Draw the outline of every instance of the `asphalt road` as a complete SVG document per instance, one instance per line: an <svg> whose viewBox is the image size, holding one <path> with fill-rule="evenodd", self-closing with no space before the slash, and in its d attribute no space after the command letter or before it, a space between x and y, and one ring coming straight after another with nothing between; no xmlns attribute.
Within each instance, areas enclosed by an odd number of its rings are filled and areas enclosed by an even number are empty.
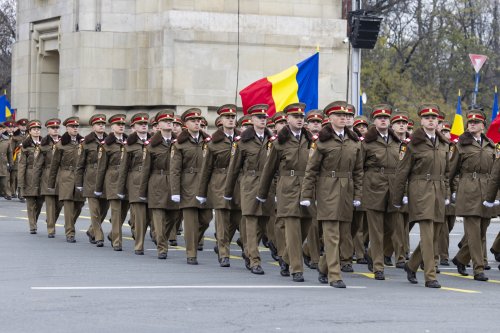
<svg viewBox="0 0 500 333"><path fill-rule="evenodd" d="M65 243L63 217L59 218L56 239L48 239L44 223L44 212L39 219L38 235L29 235L26 214L26 206L22 203L0 199L0 332L86 332L95 331L118 332L384 332L466 332L474 331L498 332L500 303L500 272L490 253L490 282L478 282L458 275L454 266L441 267L442 273L437 277L444 288L434 291L424 287L422 271L418 273L419 285L410 285L403 270L386 267L386 281L375 281L365 265L354 265L355 273L342 275L349 289L341 290L318 284L317 272L306 268L304 283L296 283L279 275L279 269L267 250L263 248L265 276L254 276L245 269L239 248L234 244L230 268L220 268L213 250L213 224L206 234L205 250L198 255L200 266L186 266L182 236L178 237L180 247L169 249L168 260L157 260L155 247L147 235L145 256L135 256L129 228L124 227L124 252L114 252L107 240L103 249L89 244L85 232L91 220L86 206L77 224L77 244ZM454 255L463 233L463 226L459 219L452 233L450 255ZM494 221L488 231L488 249L500 229L500 223ZM416 246L419 237L417 227L411 234L412 248ZM111 225L105 222L104 229L109 230Z"/></svg>

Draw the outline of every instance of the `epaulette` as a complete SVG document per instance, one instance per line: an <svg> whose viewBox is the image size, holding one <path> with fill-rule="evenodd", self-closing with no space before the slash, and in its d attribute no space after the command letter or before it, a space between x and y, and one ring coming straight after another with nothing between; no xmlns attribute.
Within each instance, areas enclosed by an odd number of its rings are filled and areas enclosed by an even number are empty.
<svg viewBox="0 0 500 333"><path fill-rule="evenodd" d="M148 140L147 139L144 143L145 146L149 145L150 141Z"/></svg>
<svg viewBox="0 0 500 333"><path fill-rule="evenodd" d="M103 140L99 143L102 145L106 144L105 143L105 141Z"/></svg>
<svg viewBox="0 0 500 333"><path fill-rule="evenodd" d="M312 136L312 140L314 141L317 141L319 137L317 134L315 134Z"/></svg>
<svg viewBox="0 0 500 333"><path fill-rule="evenodd" d="M173 139L172 142L172 143L176 143L177 141L177 139Z"/></svg>
<svg viewBox="0 0 500 333"><path fill-rule="evenodd" d="M210 136L208 138L207 136L204 140L205 143L209 143L212 139Z"/></svg>
<svg viewBox="0 0 500 333"><path fill-rule="evenodd" d="M365 137L360 136L359 135L359 140L362 141L366 140L363 138Z"/></svg>
<svg viewBox="0 0 500 333"><path fill-rule="evenodd" d="M241 136L236 136L235 138L234 136L233 142L238 142L241 138Z"/></svg>
<svg viewBox="0 0 500 333"><path fill-rule="evenodd" d="M406 138L406 139L402 141L402 143L407 144L408 144L412 141L411 140L410 138Z"/></svg>
<svg viewBox="0 0 500 333"><path fill-rule="evenodd" d="M274 135L269 138L269 142L272 142L276 140L278 138L276 137L278 136Z"/></svg>
<svg viewBox="0 0 500 333"><path fill-rule="evenodd" d="M80 138L80 143L84 143L85 139L83 137L81 140Z"/></svg>

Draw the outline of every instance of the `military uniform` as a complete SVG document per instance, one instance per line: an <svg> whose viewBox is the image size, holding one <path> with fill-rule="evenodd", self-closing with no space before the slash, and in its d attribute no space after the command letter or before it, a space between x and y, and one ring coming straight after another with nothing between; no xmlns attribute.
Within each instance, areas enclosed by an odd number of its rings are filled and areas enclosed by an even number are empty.
<svg viewBox="0 0 500 333"><path fill-rule="evenodd" d="M40 196L40 178L38 178L34 168L36 161L40 154L40 142L35 140L32 136L28 135L21 144L22 147L19 158L18 173L18 179L17 184L21 191L20 195L26 198L27 209L30 232L32 234L37 234L37 221L40 214L43 203L43 196ZM31 120L28 125L28 129L37 127L41 129L41 123L37 120Z"/></svg>
<svg viewBox="0 0 500 333"><path fill-rule="evenodd" d="M268 156L259 181L258 200L274 199L267 196L276 172L278 172L278 178L276 190L277 202L277 218L281 218L285 226L286 250L283 259L286 264L290 266L290 271L295 282L303 282L303 261L302 246L308 233L312 219L312 208L299 205L300 199L300 190L304 177L310 149L313 143L313 135L304 128L299 129L298 133L293 133L291 127L287 124L278 134L277 139L272 141L268 147ZM284 110L287 116L299 116L304 117L305 103L295 103L287 106Z"/></svg>
<svg viewBox="0 0 500 333"><path fill-rule="evenodd" d="M320 259L319 265L320 277L321 282L325 282L326 275L328 275L328 282L335 287L345 288L340 272L340 246L341 238L351 236L351 224L355 204L360 206L363 172L360 143L357 135L345 127L343 133L336 133L330 122L321 130L317 144L312 147L310 156L306 169L305 178L302 186L301 201L310 203L316 197L317 205L317 218L322 227L323 232L324 252ZM324 113L328 116L335 113L344 114L348 113L345 102L332 102L325 108Z"/></svg>
<svg viewBox="0 0 500 333"><path fill-rule="evenodd" d="M449 185L448 181L449 165L449 142L439 131L435 131L435 135L431 137L421 128L414 132L411 141L408 145L402 145L400 149L400 161L397 168L394 186L393 205L401 206L406 187L408 192L409 221L419 223L420 229L420 242L407 263L405 267L408 276L408 280L412 283L418 283L415 274L423 259L424 267L424 274L427 287L441 288L436 279L436 271L434 253L434 242L439 234L444 221L446 200L449 196ZM425 106L420 107L419 116L426 116L437 117L439 110L436 106Z"/></svg>
<svg viewBox="0 0 500 333"><path fill-rule="evenodd" d="M236 182L241 173L240 188L242 213L246 229L246 245L248 256L250 261L249 265L253 274L264 274L261 265L261 259L258 247L260 239L265 232L271 211L274 208L272 200L262 203L256 199L259 181L267 155L267 146L272 134L267 128L264 128L264 133L259 137L254 127L250 127L242 132L240 140L233 143L233 147L231 153L231 159L224 188L224 197L228 198L232 198L234 194ZM253 116L267 117L267 113L268 105L262 104L252 106L248 109L248 113Z"/></svg>
<svg viewBox="0 0 500 333"><path fill-rule="evenodd" d="M124 133L122 138L118 138L115 133L111 133L105 138L104 143L99 148L95 192L96 196L101 196L109 201L111 212L111 223L112 227L111 232L108 236L115 251L122 251L122 226L126 217L129 206L129 202L124 197L123 200L119 197L118 182L120 166L123 160L125 152L125 142L127 137ZM110 117L108 121L109 124L125 124L126 115L122 114L117 114Z"/></svg>
<svg viewBox="0 0 500 333"><path fill-rule="evenodd" d="M172 146L175 142L176 138L172 132L170 138L164 138L160 129L151 138L150 143L147 147L143 165L143 171L139 196L143 198L147 198L148 207L151 211L152 225L153 223L158 256L159 259L166 259L168 250L168 236L175 227L180 214L179 205L171 200L170 179L170 157ZM164 111L160 111L155 117L157 122L173 120L174 113L171 109Z"/></svg>
<svg viewBox="0 0 500 333"><path fill-rule="evenodd" d="M470 132L466 131L460 137L451 158L450 181L459 175L458 188L451 187L452 193L456 192L456 215L464 218L464 229L467 240L452 261L462 268L472 259L474 271L474 279L484 281L488 279L484 274L484 253L486 249L486 233L491 217L495 216L495 209L483 206L482 202L486 199L488 182L496 154L494 142L489 139L482 133L478 141ZM484 112L473 110L467 113L468 122L477 120L485 123Z"/></svg>
<svg viewBox="0 0 500 333"><path fill-rule="evenodd" d="M9 138L5 133L1 133L0 136L0 195L3 195L6 199L10 200L12 194L10 186L10 172L13 165L13 157L12 150ZM0 124L1 127L4 128L4 124Z"/></svg>
<svg viewBox="0 0 500 333"><path fill-rule="evenodd" d="M81 144L80 151L75 177L75 183L78 190L82 191L83 197L87 198L91 217L91 224L87 233L91 243L95 243L97 247L102 247L104 240L103 232L101 226L107 214L109 207L109 203L106 198L98 197L94 194L96 178L97 174L98 156L100 148L104 141L106 134L105 132L100 139L94 131L86 136ZM99 123L106 124L106 116L103 114L96 114L91 117L89 122L91 126Z"/></svg>
<svg viewBox="0 0 500 333"><path fill-rule="evenodd" d="M183 214L184 222L184 235L186 246L187 264L198 264L197 257L197 247L212 218L212 210L197 201L196 196L198 189L200 179L203 153L203 147L210 142L210 137L200 129L197 138L193 137L186 128L177 138L177 142L174 145L171 154L170 166L171 180L171 188L172 200L178 202ZM182 115L182 121L185 122L191 120L201 119L201 110L196 108L192 108L185 111Z"/></svg>
<svg viewBox="0 0 500 333"><path fill-rule="evenodd" d="M399 153L401 141L389 127L384 136L375 126L371 126L365 136L362 145L362 152L364 169L363 190L363 206L366 210L366 214L369 231L370 246L366 257L369 263L369 267L375 274L375 279L380 280L384 280L384 235L389 235L392 237L394 226L399 223L398 219L403 218L396 208L392 205L393 185L397 164L399 160ZM392 107L388 105L375 106L371 118L386 117L388 127L390 117L392 113ZM384 232L387 228L391 231L388 233Z"/></svg>
<svg viewBox="0 0 500 333"><path fill-rule="evenodd" d="M215 210L216 233L219 261L221 267L229 267L230 245L233 236L240 225L241 219L241 207L234 202L224 200L224 187L227 176L227 172L230 160L232 144L234 140L240 135L239 131L234 131L232 135L225 134L224 129L220 128L212 135L212 139L208 144L203 147L203 158L198 196L203 203L206 199L206 206ZM220 107L217 111L220 117L227 116L236 116L236 105L228 104Z"/></svg>
<svg viewBox="0 0 500 333"><path fill-rule="evenodd" d="M37 177L40 178L40 195L44 197L46 209L48 238L54 238L56 231L55 225L63 206L63 201L60 201L58 195L58 182L56 181L55 189L49 189L48 184L49 174L53 156L55 149L55 145L60 141L60 136L54 139L48 135L41 140L40 149L40 156L36 159L35 170L38 174ZM45 125L46 127L59 126L61 122L60 119L54 118L46 121Z"/></svg>
<svg viewBox="0 0 500 333"><path fill-rule="evenodd" d="M170 234L168 238L170 245L175 246L177 246L177 235L180 235L182 230L182 221L183 219L182 212L180 209L177 219L176 223ZM182 129L184 125L180 116L175 114L173 124L174 127L173 132L177 137L182 131ZM181 130L177 131L176 130L176 126Z"/></svg>
<svg viewBox="0 0 500 333"><path fill-rule="evenodd" d="M18 187L19 187L17 183L18 179L17 175L18 169L18 165L20 157L20 152L22 148L21 144L26 137L27 133L22 131L19 129L13 133L11 137L11 149L13 153L13 164L10 175L10 180L11 192L15 196L17 195L22 202L24 200L21 195L18 191ZM22 118L24 119L20 119L16 122L17 126L26 126L28 123L28 119Z"/></svg>
<svg viewBox="0 0 500 333"><path fill-rule="evenodd" d="M80 142L84 139L78 133L73 139L67 132L62 135L61 139L56 145L49 173L49 177L47 185L49 189L55 189L56 181L58 184L58 199L64 202L65 231L67 242L71 243L75 243L75 225L78 218L84 205L84 199L80 192L76 191L75 182L75 173L78 160L81 150ZM63 122L63 126L79 126L79 117L70 117Z"/></svg>

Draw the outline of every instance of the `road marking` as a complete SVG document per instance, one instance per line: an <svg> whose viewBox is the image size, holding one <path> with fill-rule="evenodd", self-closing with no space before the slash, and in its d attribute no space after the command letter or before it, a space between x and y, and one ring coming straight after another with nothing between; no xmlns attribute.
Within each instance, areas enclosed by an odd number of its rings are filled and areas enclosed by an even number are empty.
<svg viewBox="0 0 500 333"><path fill-rule="evenodd" d="M330 286L316 285L289 286L277 285L233 285L219 286L215 285L211 286L203 285L179 285L175 286L81 286L59 287L31 287L31 290L123 290L146 289L316 289L331 288ZM366 289L366 286L347 286L348 289Z"/></svg>
<svg viewBox="0 0 500 333"><path fill-rule="evenodd" d="M473 276L462 276L461 274L457 273L455 273L441 272L442 275L445 275L457 277L466 279L473 280ZM500 280L495 280L489 279L487 282L500 284ZM480 282L482 281L477 281Z"/></svg>
<svg viewBox="0 0 500 333"><path fill-rule="evenodd" d="M466 293L481 293L480 291L464 289L455 288L445 287L441 287L441 289L449 291L452 291Z"/></svg>
<svg viewBox="0 0 500 333"><path fill-rule="evenodd" d="M370 273L358 272L353 272L353 274L364 276L371 279L374 279L374 273Z"/></svg>

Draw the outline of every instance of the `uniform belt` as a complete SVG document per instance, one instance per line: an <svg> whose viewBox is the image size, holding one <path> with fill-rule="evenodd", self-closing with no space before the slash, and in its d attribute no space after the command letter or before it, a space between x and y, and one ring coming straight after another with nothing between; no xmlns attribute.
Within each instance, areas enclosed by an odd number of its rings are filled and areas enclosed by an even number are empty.
<svg viewBox="0 0 500 333"><path fill-rule="evenodd" d="M189 168L184 169L183 168L182 173L186 173L191 174L198 173L199 171L199 169L197 168L193 168L191 167Z"/></svg>
<svg viewBox="0 0 500 333"><path fill-rule="evenodd" d="M260 171L252 170L247 170L244 174L246 175L255 177L256 176L260 176L261 172Z"/></svg>
<svg viewBox="0 0 500 333"><path fill-rule="evenodd" d="M419 180L436 181L444 181L445 179L446 178L442 175L437 175L426 174L422 175L411 175L410 177L410 181L415 180Z"/></svg>
<svg viewBox="0 0 500 333"><path fill-rule="evenodd" d="M279 172L279 176L305 176L305 171L301 170L295 170L291 169L293 170L280 170Z"/></svg>
<svg viewBox="0 0 500 333"><path fill-rule="evenodd" d="M366 170L367 171L369 171L384 174L395 174L396 170L397 169L392 168L378 167L371 167Z"/></svg>
<svg viewBox="0 0 500 333"><path fill-rule="evenodd" d="M486 173L482 173L475 172L471 173L462 173L460 176L460 178L480 179L486 179L490 178L490 174Z"/></svg>
<svg viewBox="0 0 500 333"><path fill-rule="evenodd" d="M214 168L213 171L213 173L220 174L227 174L227 168Z"/></svg>
<svg viewBox="0 0 500 333"><path fill-rule="evenodd" d="M153 174L158 174L162 175L167 174L167 171L164 169L155 169L150 172Z"/></svg>
<svg viewBox="0 0 500 333"><path fill-rule="evenodd" d="M347 172L329 171L324 171L320 173L320 177L331 178L346 178L351 179L352 177L352 172Z"/></svg>

